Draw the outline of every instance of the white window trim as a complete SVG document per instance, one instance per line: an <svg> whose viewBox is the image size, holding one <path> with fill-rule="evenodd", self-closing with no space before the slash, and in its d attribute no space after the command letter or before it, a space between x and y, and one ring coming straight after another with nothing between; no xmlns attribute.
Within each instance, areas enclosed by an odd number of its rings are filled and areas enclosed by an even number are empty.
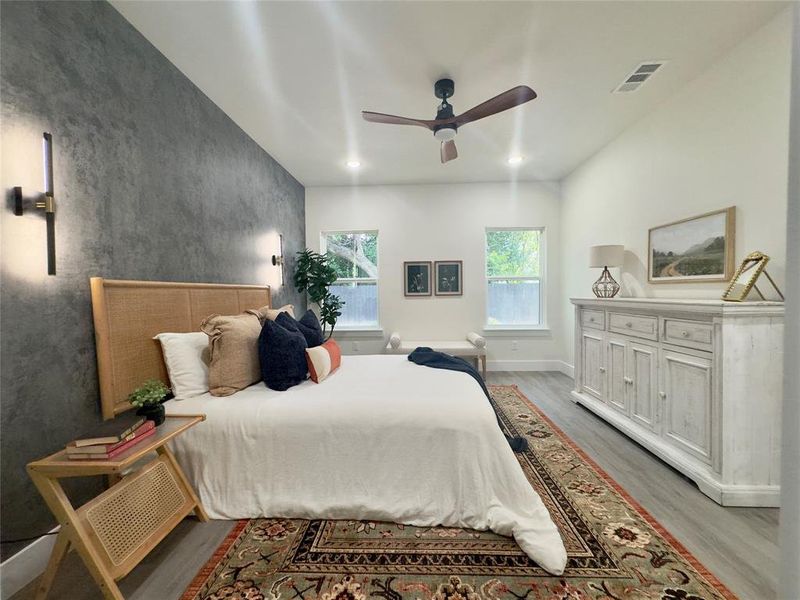
<svg viewBox="0 0 800 600"><path fill-rule="evenodd" d="M383 338L385 334L383 328L371 326L360 327L341 327L337 326L334 331L333 334L334 339L338 338L343 339L362 339Z"/></svg>
<svg viewBox="0 0 800 600"><path fill-rule="evenodd" d="M484 332L490 333L511 332L528 332L532 335L547 335L550 331L547 321L547 243L546 226L519 226L517 227L486 227L484 235L484 277L485 281L484 288ZM498 231L538 231L540 235L539 276L491 276L487 275L488 259L488 233ZM539 281L539 324L488 324L488 283L493 280L521 280Z"/></svg>
<svg viewBox="0 0 800 600"><path fill-rule="evenodd" d="M341 230L326 230L320 232L320 254L325 254L327 250L326 236L340 234L374 234L377 239L378 263L378 278L345 278L337 279L333 284L340 283L374 283L376 286L376 304L378 319L376 323L362 326L350 325L337 325L333 333L351 333L376 334L383 335L383 330L380 323L381 316L380 303L380 283L379 285L381 252L380 247L380 237L378 229L343 229Z"/></svg>

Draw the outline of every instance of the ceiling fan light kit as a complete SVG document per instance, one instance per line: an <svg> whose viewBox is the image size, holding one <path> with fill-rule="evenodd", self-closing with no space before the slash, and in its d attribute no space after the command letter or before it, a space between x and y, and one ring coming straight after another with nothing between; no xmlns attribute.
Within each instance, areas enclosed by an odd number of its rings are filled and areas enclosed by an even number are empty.
<svg viewBox="0 0 800 600"><path fill-rule="evenodd" d="M488 100L459 115L454 115L453 108L448 99L454 95L454 82L450 79L440 79L434 85L434 95L442 100L437 110L436 120L416 119L367 111L362 111L362 118L368 122L401 125L413 125L427 128L432 131L434 136L440 143L440 162L445 163L458 157L458 153L454 140L460 127L466 124L513 108L536 98L537 94L529 86L518 86Z"/></svg>
<svg viewBox="0 0 800 600"><path fill-rule="evenodd" d="M444 125L434 131L434 137L438 140L444 142L452 140L456 137L457 129L455 126L449 125Z"/></svg>

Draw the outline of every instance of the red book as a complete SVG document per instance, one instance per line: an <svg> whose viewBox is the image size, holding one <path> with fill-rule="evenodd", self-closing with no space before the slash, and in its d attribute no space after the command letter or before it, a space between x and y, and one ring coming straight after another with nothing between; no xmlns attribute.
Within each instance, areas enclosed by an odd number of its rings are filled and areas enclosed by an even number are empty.
<svg viewBox="0 0 800 600"><path fill-rule="evenodd" d="M72 460L110 460L128 450L142 441L146 438L152 436L156 431L155 426L134 438L123 443L113 450L105 453L88 453L84 452L67 454L68 458Z"/></svg>
<svg viewBox="0 0 800 600"><path fill-rule="evenodd" d="M155 428L155 423L151 420L147 420L126 436L120 441L112 443L102 443L86 446L79 445L75 442L70 442L66 447L67 454L107 454L122 446L129 441L134 439Z"/></svg>

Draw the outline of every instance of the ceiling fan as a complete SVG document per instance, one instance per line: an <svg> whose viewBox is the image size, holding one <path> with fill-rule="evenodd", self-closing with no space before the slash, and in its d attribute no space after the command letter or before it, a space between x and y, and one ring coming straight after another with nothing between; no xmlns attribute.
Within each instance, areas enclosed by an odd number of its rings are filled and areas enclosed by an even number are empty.
<svg viewBox="0 0 800 600"><path fill-rule="evenodd" d="M454 82L450 79L441 79L436 82L434 86L435 97L442 99L437 111L436 120L427 120L410 118L366 111L362 111L362 116L367 122L402 125L413 125L427 128L433 132L435 138L441 142L440 151L441 162L445 163L458 157L454 139L460 126L499 113L537 98L536 92L527 86L517 86L490 99L474 107L459 115L454 116L452 106L447 100L454 95Z"/></svg>

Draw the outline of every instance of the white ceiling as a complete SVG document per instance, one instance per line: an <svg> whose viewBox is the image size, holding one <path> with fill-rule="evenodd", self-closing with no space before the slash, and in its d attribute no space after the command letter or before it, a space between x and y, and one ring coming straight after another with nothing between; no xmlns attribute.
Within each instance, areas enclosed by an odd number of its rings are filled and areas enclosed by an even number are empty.
<svg viewBox="0 0 800 600"><path fill-rule="evenodd" d="M773 16L788 3L766 2L345 2L225 2L112 0L113 5L147 38L257 142L306 186L370 184L560 179ZM438 144L425 128L370 124L359 118L362 109L420 118L434 118L438 101L433 94L433 82L444 75L455 79L454 107L457 114L515 85L529 84L540 96L526 105L463 127L457 136L459 159L440 165ZM637 92L627 95L610 93L639 62L663 58L670 62ZM510 153L522 153L525 162L513 169L505 162ZM363 166L355 174L344 166L347 159L359 158Z"/></svg>

